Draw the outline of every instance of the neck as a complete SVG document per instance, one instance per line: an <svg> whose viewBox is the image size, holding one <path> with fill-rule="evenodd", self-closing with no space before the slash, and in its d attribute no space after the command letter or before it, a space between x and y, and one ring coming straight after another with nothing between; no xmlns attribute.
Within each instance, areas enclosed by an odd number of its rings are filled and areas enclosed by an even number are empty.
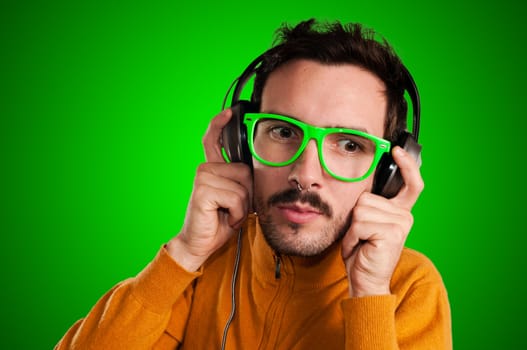
<svg viewBox="0 0 527 350"><path fill-rule="evenodd" d="M254 237L251 237L253 243L251 248L254 259L254 268L263 279L269 281L275 281L278 277L283 280L291 278L295 280L295 285L300 288L312 288L330 284L342 279L346 279L346 272L343 260L341 254L341 240L337 241L320 254L308 257L279 254L272 250L267 243L262 232L257 220L255 220L255 224L256 228Z"/></svg>

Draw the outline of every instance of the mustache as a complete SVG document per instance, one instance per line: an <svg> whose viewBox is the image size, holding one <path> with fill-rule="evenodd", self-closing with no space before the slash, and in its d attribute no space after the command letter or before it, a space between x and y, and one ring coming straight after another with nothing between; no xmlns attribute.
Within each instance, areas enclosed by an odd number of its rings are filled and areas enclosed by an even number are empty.
<svg viewBox="0 0 527 350"><path fill-rule="evenodd" d="M303 203L308 203L312 207L320 211L325 216L331 217L333 213L331 208L317 193L311 192L299 192L298 189L290 189L274 194L267 200L268 207L275 206L281 204L285 204L298 202Z"/></svg>

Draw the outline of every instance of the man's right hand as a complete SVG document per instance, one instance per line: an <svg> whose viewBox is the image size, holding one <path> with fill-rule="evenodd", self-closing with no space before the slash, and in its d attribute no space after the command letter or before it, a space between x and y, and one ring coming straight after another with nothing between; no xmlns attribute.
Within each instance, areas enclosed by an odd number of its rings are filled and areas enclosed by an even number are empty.
<svg viewBox="0 0 527 350"><path fill-rule="evenodd" d="M219 248L224 245L234 232L239 229L246 218L252 202L252 174L250 169L247 165L240 163L225 163L222 156L220 140L221 131L230 119L232 114L230 110L225 110L212 120L203 139L203 143L207 162L199 166L197 172L183 227L180 233L167 244L167 249L170 255L183 267L189 271L195 271Z"/></svg>

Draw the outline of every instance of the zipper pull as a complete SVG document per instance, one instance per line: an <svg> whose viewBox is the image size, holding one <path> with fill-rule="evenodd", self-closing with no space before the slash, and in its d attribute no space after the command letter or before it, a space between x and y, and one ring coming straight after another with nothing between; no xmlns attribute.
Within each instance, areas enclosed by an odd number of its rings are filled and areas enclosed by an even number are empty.
<svg viewBox="0 0 527 350"><path fill-rule="evenodd" d="M280 255L276 255L275 258L275 279L280 279L281 277L281 259Z"/></svg>

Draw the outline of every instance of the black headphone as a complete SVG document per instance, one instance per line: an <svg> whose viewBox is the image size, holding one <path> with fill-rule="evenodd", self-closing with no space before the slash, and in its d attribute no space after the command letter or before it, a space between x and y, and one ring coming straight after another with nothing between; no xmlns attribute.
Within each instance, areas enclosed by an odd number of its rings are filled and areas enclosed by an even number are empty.
<svg viewBox="0 0 527 350"><path fill-rule="evenodd" d="M259 113L259 105L253 101L239 100L242 90L251 77L256 74L256 70L270 50L274 51L276 46L256 58L232 84L226 95L223 103L224 107L229 94L234 86L230 108L232 109L232 118L222 131L222 143L225 153L230 161L247 163L252 169L252 156L249 149L247 137L247 129L243 122L245 113ZM413 120L412 132L404 131L392 145L403 147L421 166L421 145L417 143L418 139L420 119L420 101L417 87L409 71L403 65L403 71L405 83L405 88L412 102ZM385 153L382 157L375 172L372 192L391 199L399 192L404 183L400 171L391 154Z"/></svg>

